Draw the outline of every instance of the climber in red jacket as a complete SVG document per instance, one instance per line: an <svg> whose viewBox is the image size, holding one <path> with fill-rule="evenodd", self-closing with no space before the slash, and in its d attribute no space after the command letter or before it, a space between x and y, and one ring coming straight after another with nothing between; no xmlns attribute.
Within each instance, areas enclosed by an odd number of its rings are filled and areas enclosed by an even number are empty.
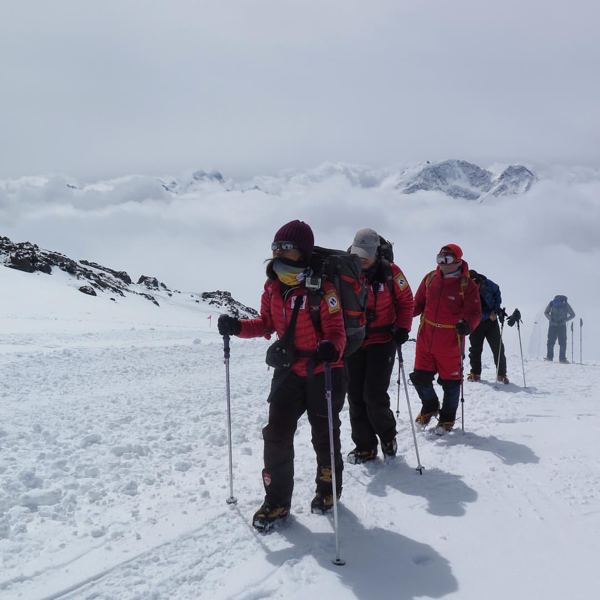
<svg viewBox="0 0 600 600"><path fill-rule="evenodd" d="M480 322L482 312L477 285L470 279L468 265L462 258L462 249L453 243L441 248L437 256L438 267L423 278L415 297L414 316L421 316L417 340L414 371L409 376L423 404L422 409L415 421L425 427L434 416L438 415L437 435L441 435L452 430L459 402L462 372L459 339L461 339L464 353L464 339ZM436 374L444 392L441 408L432 382Z"/></svg>
<svg viewBox="0 0 600 600"><path fill-rule="evenodd" d="M269 419L263 430L264 448L264 466L262 476L266 499L253 518L253 527L266 531L277 521L289 516L294 482L294 436L299 418L306 412L312 429L312 442L317 458L316 494L311 503L311 512L324 514L333 507L332 475L327 403L325 392L324 362L329 362L332 368L332 402L337 498L341 496L343 464L340 447L340 415L347 389L347 382L342 358L346 342L346 335L341 304L334 285L324 281L320 306L320 327L315 326L309 310L309 298L304 279L310 274L309 263L314 247L313 231L306 223L297 220L286 224L278 230L271 245L273 257L267 264L267 281L262 295L260 317L256 319L240 320L222 314L218 323L220 335L235 335L242 338L267 337L276 332L279 339L268 349L266 363L275 368L269 398Z"/></svg>

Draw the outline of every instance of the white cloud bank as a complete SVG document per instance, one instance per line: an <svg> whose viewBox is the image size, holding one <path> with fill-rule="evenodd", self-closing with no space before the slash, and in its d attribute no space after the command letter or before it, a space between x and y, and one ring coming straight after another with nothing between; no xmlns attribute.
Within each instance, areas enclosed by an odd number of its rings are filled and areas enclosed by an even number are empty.
<svg viewBox="0 0 600 600"><path fill-rule="evenodd" d="M312 225L318 245L347 248L357 228L372 227L395 242L396 262L403 268L414 290L426 272L435 267L435 253L444 243L461 244L468 263L501 285L507 309L521 308L528 337L524 342L527 351L534 323L549 300L558 293L567 295L578 316L583 316L586 329L586 354L600 356L600 328L595 322L600 288L597 276L600 253L600 172L595 169L548 167L534 169L541 180L525 195L485 199L482 203L450 198L434 191L403 195L392 189L396 171L344 165L324 165L311 171L288 173L280 177L257 177L248 182L193 180L189 175L179 178L179 194L167 191L161 183L173 179L136 176L85 184L63 176L0 181L0 233L16 241L29 241L75 258L93 260L111 268L127 270L134 279L143 274L155 276L176 289L199 291L228 289L242 302L258 307L264 277L262 261L270 255L269 245L278 226L296 217ZM543 336L537 335L534 352L539 352ZM545 321L536 326L545 331Z"/></svg>

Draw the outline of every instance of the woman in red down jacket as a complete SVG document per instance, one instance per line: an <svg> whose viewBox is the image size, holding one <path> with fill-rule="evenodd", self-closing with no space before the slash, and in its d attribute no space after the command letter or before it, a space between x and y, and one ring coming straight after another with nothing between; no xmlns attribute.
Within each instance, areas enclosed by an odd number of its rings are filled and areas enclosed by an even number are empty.
<svg viewBox="0 0 600 600"><path fill-rule="evenodd" d="M433 416L438 415L438 425L435 431L439 436L453 429L460 397L460 388L462 376L459 335L462 341L464 351L464 339L480 322L482 312L477 285L469 278L468 265L462 258L462 249L454 244L448 244L441 249L437 256L438 268L424 277L415 296L414 316L421 316L417 342L414 372L409 375L422 402L422 409L415 421L425 427ZM433 384L436 373L444 392L441 410Z"/></svg>
<svg viewBox="0 0 600 600"><path fill-rule="evenodd" d="M269 399L269 422L263 430L264 450L264 467L262 474L266 500L253 517L253 526L260 530L268 530L276 521L289 516L294 482L294 436L299 418L306 412L311 426L313 446L317 457L316 494L311 504L311 512L324 513L333 508L333 498L328 416L324 376L324 362L330 362L332 369L332 401L337 497L341 495L343 463L340 450L340 412L343 406L347 385L342 357L346 341L343 315L340 302L334 286L326 281L323 285L320 307L320 328L315 327L309 313L308 296L304 281L310 270L308 266L314 245L313 231L306 223L296 220L281 227L275 235L271 248L274 256L267 266L268 279L264 286L259 319L239 320L224 314L219 319L219 332L223 335L236 335L242 338L269 337L276 332L279 338L267 351L267 363L275 368ZM297 320L293 327L294 314Z"/></svg>

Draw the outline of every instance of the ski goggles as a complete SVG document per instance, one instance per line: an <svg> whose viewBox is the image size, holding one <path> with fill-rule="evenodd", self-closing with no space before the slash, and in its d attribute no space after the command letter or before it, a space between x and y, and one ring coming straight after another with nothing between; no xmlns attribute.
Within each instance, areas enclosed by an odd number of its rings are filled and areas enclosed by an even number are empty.
<svg viewBox="0 0 600 600"><path fill-rule="evenodd" d="M451 264L457 262L457 257L451 254L438 254L436 258L437 264Z"/></svg>
<svg viewBox="0 0 600 600"><path fill-rule="evenodd" d="M279 248L280 248L285 251L293 250L295 249L299 249L298 245L292 242L287 241L284 241L280 242L273 242L271 245L271 251L275 251Z"/></svg>

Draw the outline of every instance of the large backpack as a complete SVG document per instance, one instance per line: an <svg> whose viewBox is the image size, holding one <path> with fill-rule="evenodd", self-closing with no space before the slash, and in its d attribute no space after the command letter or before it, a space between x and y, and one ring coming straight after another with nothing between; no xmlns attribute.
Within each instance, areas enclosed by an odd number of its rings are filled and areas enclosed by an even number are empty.
<svg viewBox="0 0 600 600"><path fill-rule="evenodd" d="M359 257L344 251L324 248L315 245L310 263L313 273L311 277L306 278L305 283L309 297L310 316L315 326L320 328L320 303L324 294L323 283L327 281L333 284L341 303L347 340L344 353L345 358L361 347L364 340L366 331L366 310L368 295L366 287L361 283L360 278L362 270Z"/></svg>
<svg viewBox="0 0 600 600"><path fill-rule="evenodd" d="M383 237L379 235L380 241L380 245L378 249L378 253L380 257L390 263L392 263L394 259L393 248L393 242L388 241Z"/></svg>

